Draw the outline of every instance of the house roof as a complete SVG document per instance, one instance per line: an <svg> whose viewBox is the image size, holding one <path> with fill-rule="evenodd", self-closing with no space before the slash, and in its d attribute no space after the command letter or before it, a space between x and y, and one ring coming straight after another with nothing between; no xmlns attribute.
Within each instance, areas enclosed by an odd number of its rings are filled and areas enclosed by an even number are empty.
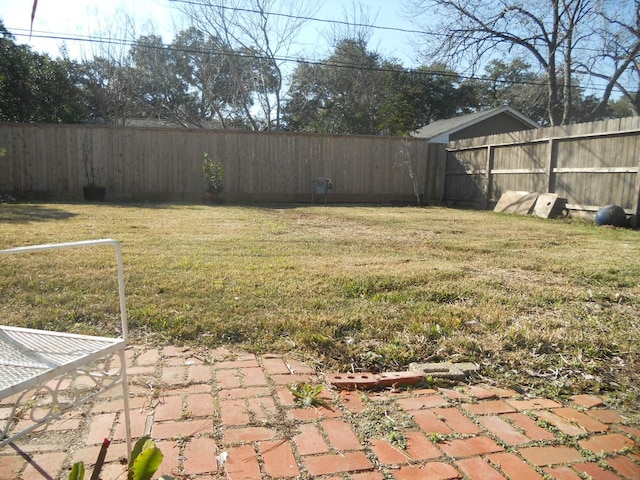
<svg viewBox="0 0 640 480"><path fill-rule="evenodd" d="M419 129L412 135L416 137L427 138L435 141L438 136L437 141L448 141L449 135L500 114L504 113L512 117L516 120L522 123L525 128L540 128L539 124L512 108L507 106L476 112L434 122Z"/></svg>

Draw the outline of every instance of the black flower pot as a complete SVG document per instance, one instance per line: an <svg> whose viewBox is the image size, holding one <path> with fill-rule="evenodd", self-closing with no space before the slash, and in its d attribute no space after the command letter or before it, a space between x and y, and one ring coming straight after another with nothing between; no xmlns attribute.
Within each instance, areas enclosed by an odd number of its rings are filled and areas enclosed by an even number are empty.
<svg viewBox="0 0 640 480"><path fill-rule="evenodd" d="M104 201L106 192L106 187L90 186L83 187L84 201Z"/></svg>

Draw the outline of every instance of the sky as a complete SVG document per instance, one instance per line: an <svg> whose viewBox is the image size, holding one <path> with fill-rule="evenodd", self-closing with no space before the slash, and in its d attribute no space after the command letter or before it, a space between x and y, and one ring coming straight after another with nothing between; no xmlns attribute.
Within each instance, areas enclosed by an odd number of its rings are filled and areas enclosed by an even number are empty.
<svg viewBox="0 0 640 480"><path fill-rule="evenodd" d="M58 57L63 46L71 58L79 59L90 58L96 51L97 45L87 42L46 38L41 36L55 37L106 36L99 32L116 31L122 27L122 19L126 17L136 19L135 36L151 33L161 34L164 43L170 43L175 33L185 27L174 6L167 0L38 0L36 15L33 27L33 36L29 38L32 0L0 0L0 16L5 26L16 38L17 43L28 45L35 51ZM369 42L369 48L380 53L386 58L398 58L406 68L419 65L411 41L416 36L409 33L380 29L370 29L372 36ZM348 18L353 21L387 27L415 30L416 26L402 16L400 1L378 0L362 0L361 4L368 18ZM321 22L308 22L301 36L301 42L293 56L313 60L325 58L332 51L325 40L331 25ZM347 20L345 10L352 13L354 5L345 0L324 0L323 6L313 17L332 20Z"/></svg>

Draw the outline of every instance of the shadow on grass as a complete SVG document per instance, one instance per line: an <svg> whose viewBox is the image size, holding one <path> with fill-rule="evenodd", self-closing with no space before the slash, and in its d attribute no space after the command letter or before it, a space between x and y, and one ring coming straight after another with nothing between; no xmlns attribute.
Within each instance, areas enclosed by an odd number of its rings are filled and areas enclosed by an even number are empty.
<svg viewBox="0 0 640 480"><path fill-rule="evenodd" d="M55 220L63 220L77 216L77 214L60 209L53 208L48 206L36 205L7 205L0 204L0 223L6 223L10 224L43 222Z"/></svg>

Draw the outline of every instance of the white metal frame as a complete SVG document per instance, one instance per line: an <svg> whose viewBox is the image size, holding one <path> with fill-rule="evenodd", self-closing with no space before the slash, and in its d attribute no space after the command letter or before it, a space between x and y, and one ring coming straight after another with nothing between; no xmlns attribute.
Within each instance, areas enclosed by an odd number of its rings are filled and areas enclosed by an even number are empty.
<svg viewBox="0 0 640 480"><path fill-rule="evenodd" d="M121 324L121 336L116 338L92 336L5 326L0 325L0 402L10 397L14 407L8 419L0 421L0 447L10 443L69 411L91 400L103 392L119 385L122 386L127 454L131 454L131 434L125 351L128 340L128 327L124 285L122 253L119 243L112 239L101 239L66 243L39 245L0 250L0 254L13 254L60 249L107 245L114 246L116 255ZM77 391L68 389L68 382L80 377L90 379L92 387ZM33 424L21 430L15 431L17 414L22 414L29 409L29 416ZM120 363L114 371L110 365L117 355ZM35 402L31 401L35 395L39 399Z"/></svg>

